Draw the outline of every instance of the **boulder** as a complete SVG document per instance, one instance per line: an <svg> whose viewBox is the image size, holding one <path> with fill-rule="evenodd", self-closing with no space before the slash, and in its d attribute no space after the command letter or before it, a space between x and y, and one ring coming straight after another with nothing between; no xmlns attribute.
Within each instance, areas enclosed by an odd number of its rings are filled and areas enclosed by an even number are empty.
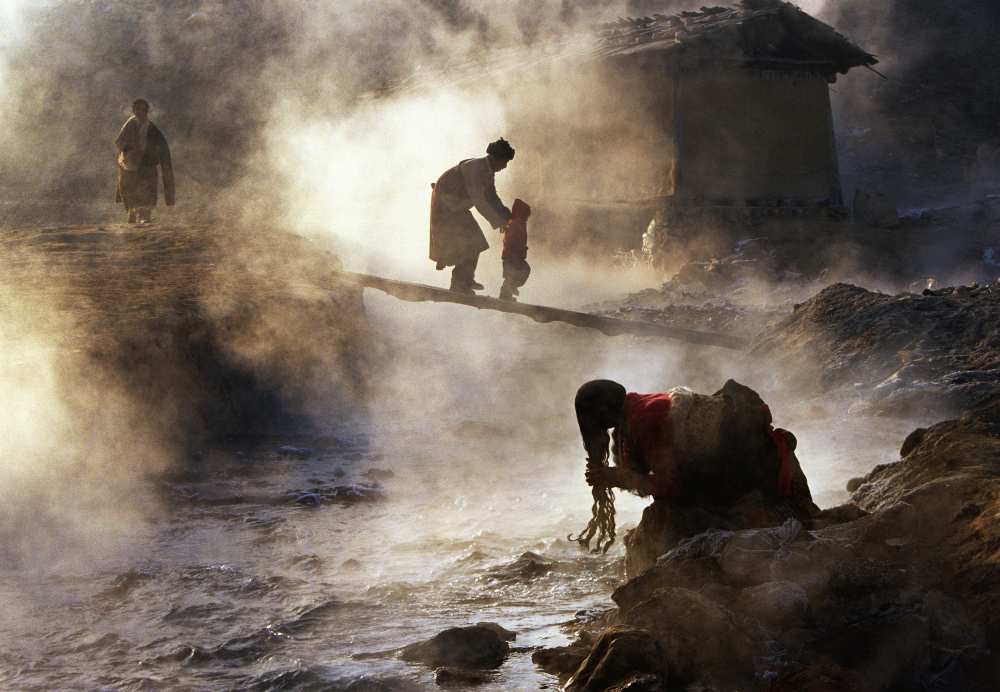
<svg viewBox="0 0 1000 692"><path fill-rule="evenodd" d="M411 662L418 662L433 668L448 667L475 669L487 669L499 667L506 659L510 651L508 643L491 628L477 625L473 626L448 628L426 641L415 643L402 648L399 653L401 659Z"/></svg>
<svg viewBox="0 0 1000 692"><path fill-rule="evenodd" d="M666 586L700 589L713 582L739 587L773 581L774 563L779 557L787 559L789 554L785 547L793 544L807 547L814 539L797 520L790 519L780 526L764 529L751 529L737 532L724 530L709 530L684 540L656 561L654 565L616 590L611 597L621 609L625 610L650 597L655 591Z"/></svg>
<svg viewBox="0 0 1000 692"><path fill-rule="evenodd" d="M603 632L588 655L566 685L567 692L601 692L630 683L637 675L657 674L664 671L664 654L656 640L645 630L627 627L614 627Z"/></svg>
<svg viewBox="0 0 1000 692"><path fill-rule="evenodd" d="M630 579L638 576L655 564L657 560L687 539L710 531L729 532L764 527L760 530L775 532L775 525L784 525L796 534L785 538L775 533L776 540L793 540L802 532L803 524L796 516L810 514L810 509L797 509L782 499L766 497L756 490L743 495L726 508L687 507L678 509L669 503L654 502L644 510L639 526L625 534L626 551L625 564L626 577ZM774 548L773 540L748 549ZM764 575L757 581L765 581L769 578ZM724 533L716 533L715 537L721 537Z"/></svg>
<svg viewBox="0 0 1000 692"><path fill-rule="evenodd" d="M441 686L465 689L470 686L474 686L484 684L492 680L493 676L490 672L482 670L444 667L436 669L434 676L435 683Z"/></svg>
<svg viewBox="0 0 1000 692"><path fill-rule="evenodd" d="M749 639L738 626L731 612L699 592L688 589L666 587L622 613L621 619L627 625L645 630L653 637L662 653L662 661L660 669L671 681L690 682L706 676L721 679L738 679L752 671L752 658L753 648Z"/></svg>
<svg viewBox="0 0 1000 692"><path fill-rule="evenodd" d="M628 579L635 578L654 565L659 558L684 539L712 528L725 528L727 524L724 519L699 510L679 511L663 503L654 502L644 509L641 520L637 527L627 532L624 539L626 551L625 562L625 572Z"/></svg>
<svg viewBox="0 0 1000 692"><path fill-rule="evenodd" d="M517 633L507 629L496 623L490 622L478 622L476 626L492 630L494 632L504 641L509 642L516 640Z"/></svg>
<svg viewBox="0 0 1000 692"><path fill-rule="evenodd" d="M754 585L768 581L771 577L771 563L775 551L766 548L758 549L744 547L738 542L734 542L725 548L718 560L721 570L730 583Z"/></svg>
<svg viewBox="0 0 1000 692"><path fill-rule="evenodd" d="M812 523L814 529L820 529L835 525L854 521L869 514L853 503L847 503L822 510L816 515ZM863 482L863 478L853 478L847 482L847 488L848 492L854 492Z"/></svg>
<svg viewBox="0 0 1000 692"><path fill-rule="evenodd" d="M738 598L738 608L766 625L783 628L800 624L805 618L809 609L809 600L805 590L799 584L789 581L770 581L756 586L743 589Z"/></svg>
<svg viewBox="0 0 1000 692"><path fill-rule="evenodd" d="M488 574L489 578L501 583L526 583L546 575L557 567L558 563L528 550L511 562L494 569Z"/></svg>
<svg viewBox="0 0 1000 692"><path fill-rule="evenodd" d="M838 565L852 556L852 551L845 543L821 537L817 540L798 543L786 549L775 553L775 558L770 566L770 575L773 580L797 583L811 596L821 595L827 587Z"/></svg>
<svg viewBox="0 0 1000 692"><path fill-rule="evenodd" d="M545 672L563 679L567 678L577 670L590 653L590 647L584 642L577 642L573 645L540 649L532 653L532 662Z"/></svg>

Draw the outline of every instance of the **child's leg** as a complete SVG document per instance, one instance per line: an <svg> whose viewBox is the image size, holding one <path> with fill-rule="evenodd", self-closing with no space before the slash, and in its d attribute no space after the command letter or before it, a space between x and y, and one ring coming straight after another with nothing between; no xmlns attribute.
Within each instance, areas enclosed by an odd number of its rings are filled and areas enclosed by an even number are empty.
<svg viewBox="0 0 1000 692"><path fill-rule="evenodd" d="M516 287L513 279L514 275L513 264L513 260L506 260L502 260L503 270L503 282L498 295L501 300L513 300L516 293Z"/></svg>
<svg viewBox="0 0 1000 692"><path fill-rule="evenodd" d="M531 269L529 264L524 260L519 260L514 262L512 281L512 286L514 295L518 295L520 290L517 290L525 284L530 275Z"/></svg>

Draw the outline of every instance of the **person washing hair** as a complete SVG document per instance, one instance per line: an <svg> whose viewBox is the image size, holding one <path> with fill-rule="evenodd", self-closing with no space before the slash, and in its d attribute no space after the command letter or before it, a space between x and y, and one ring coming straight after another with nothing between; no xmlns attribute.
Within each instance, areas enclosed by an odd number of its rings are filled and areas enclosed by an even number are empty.
<svg viewBox="0 0 1000 692"><path fill-rule="evenodd" d="M593 380L580 387L575 398L576 415L587 456L586 482L594 488L594 516L586 529L575 539L587 547L596 536L598 549L606 550L615 539L613 488L626 490L678 509L697 508L699 518L714 517L729 525L704 528L731 528L741 523L765 525L792 517L806 523L818 512L795 454L796 441L791 432L773 428L770 409L754 391L732 380L710 397L681 387L655 394L628 393L621 384L608 380Z"/></svg>
<svg viewBox="0 0 1000 692"><path fill-rule="evenodd" d="M529 205L520 199L515 199L512 209L512 216L503 232L502 258L503 272L503 282L499 295L500 300L509 301L515 301L521 287L526 283L531 271L531 266L526 262L527 250L527 221L531 213Z"/></svg>
<svg viewBox="0 0 1000 692"><path fill-rule="evenodd" d="M485 157L464 160L444 172L432 186L430 217L430 239L429 256L439 271L453 265L450 290L470 294L485 287L474 280L479 255L490 246L470 210L474 207L496 229L504 228L512 217L511 210L500 200L495 187L495 174L505 169L515 155L515 151L507 141L501 138L489 144Z"/></svg>

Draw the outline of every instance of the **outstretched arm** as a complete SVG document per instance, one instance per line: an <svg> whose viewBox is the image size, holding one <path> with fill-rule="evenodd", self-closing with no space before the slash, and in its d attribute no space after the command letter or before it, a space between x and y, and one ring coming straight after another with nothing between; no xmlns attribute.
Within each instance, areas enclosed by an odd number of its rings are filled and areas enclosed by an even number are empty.
<svg viewBox="0 0 1000 692"><path fill-rule="evenodd" d="M490 178L483 187L482 201L483 209L477 203L477 208L480 212L491 224L495 228L504 228L512 216L510 209L503 204L496 191L494 179Z"/></svg>
<svg viewBox="0 0 1000 692"><path fill-rule="evenodd" d="M463 163L461 169L467 192L477 210L490 224L492 228L504 228L511 216L511 211L501 201L496 191L495 186L494 174L485 159L475 159Z"/></svg>
<svg viewBox="0 0 1000 692"><path fill-rule="evenodd" d="M587 483L592 486L601 486L613 488L619 488L634 492L644 497L655 494L656 486L655 479L648 474L643 474L628 468L620 467L610 467L596 464L588 463L586 473Z"/></svg>

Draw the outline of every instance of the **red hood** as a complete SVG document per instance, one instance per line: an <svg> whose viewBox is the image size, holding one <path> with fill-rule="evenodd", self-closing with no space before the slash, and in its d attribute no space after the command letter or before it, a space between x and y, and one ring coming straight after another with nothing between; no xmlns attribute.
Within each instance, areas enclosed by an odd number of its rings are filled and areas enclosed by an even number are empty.
<svg viewBox="0 0 1000 692"><path fill-rule="evenodd" d="M520 221L526 221L531 213L531 209L529 205L519 198L514 201L512 209L512 219Z"/></svg>

